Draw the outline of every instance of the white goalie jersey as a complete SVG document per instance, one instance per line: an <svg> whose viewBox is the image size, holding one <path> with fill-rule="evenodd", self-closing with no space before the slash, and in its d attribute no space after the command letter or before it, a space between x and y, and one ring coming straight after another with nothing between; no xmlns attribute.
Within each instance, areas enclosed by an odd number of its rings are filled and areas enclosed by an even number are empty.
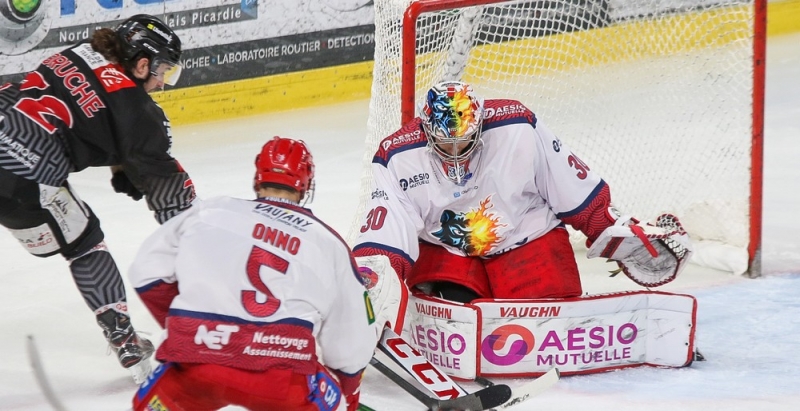
<svg viewBox="0 0 800 411"><path fill-rule="evenodd" d="M460 172L446 166L428 151L426 138L418 118L381 142L372 162L374 180L370 196L354 247L355 255L394 254L410 265L417 260L419 249L418 240L443 246L453 253L468 256L489 257L511 250L540 237L561 224L562 220L579 216L597 196L609 196L605 182L597 175L528 109L516 100L486 100L481 146L465 165L460 185L445 176Z"/></svg>

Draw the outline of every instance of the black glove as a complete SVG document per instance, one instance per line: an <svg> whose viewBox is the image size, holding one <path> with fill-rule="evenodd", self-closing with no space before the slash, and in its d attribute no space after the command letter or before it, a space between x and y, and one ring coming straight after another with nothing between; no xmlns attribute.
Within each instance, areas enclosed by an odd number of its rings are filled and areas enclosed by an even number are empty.
<svg viewBox="0 0 800 411"><path fill-rule="evenodd" d="M133 200L138 201L143 198L143 193L140 192L134 185L123 171L118 171L113 173L111 181L111 184L115 192L119 193L123 193L127 195L133 199Z"/></svg>

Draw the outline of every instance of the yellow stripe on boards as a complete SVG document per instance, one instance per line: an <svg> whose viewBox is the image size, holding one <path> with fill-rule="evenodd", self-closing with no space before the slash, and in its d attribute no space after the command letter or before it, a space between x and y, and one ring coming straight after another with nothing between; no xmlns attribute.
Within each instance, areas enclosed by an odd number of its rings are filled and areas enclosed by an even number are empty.
<svg viewBox="0 0 800 411"><path fill-rule="evenodd" d="M800 0L785 0L777 1L768 2L767 13L767 35L770 36L800 32Z"/></svg>
<svg viewBox="0 0 800 411"><path fill-rule="evenodd" d="M473 51L475 61L463 76L468 81L471 73L487 70L505 72L517 65L529 64L529 75L540 74L544 71L556 71L596 64L631 60L649 56L684 52L710 46L721 46L740 39L742 30L752 30L749 24L731 18L744 13L752 13L752 6L737 6L621 24L605 28L516 41L513 45L529 51L510 57L503 57L497 48L508 48L511 44L484 45ZM340 66L174 90L154 94L154 99L162 106L174 125L211 121L299 108L333 104L369 98L372 80L373 61ZM800 0L784 0L768 2L768 36L800 32ZM644 47L645 43L637 40L644 33L669 35L671 40L654 48ZM436 56L418 56L417 64L425 64L426 60Z"/></svg>
<svg viewBox="0 0 800 411"><path fill-rule="evenodd" d="M159 92L153 94L154 98L168 115L173 125L187 124L287 110L295 108L325 105L368 98L371 86L373 61L256 78Z"/></svg>
<svg viewBox="0 0 800 411"><path fill-rule="evenodd" d="M486 45L472 50L471 59L464 76L467 80L471 74L491 72L514 73L514 67L525 67L525 75L542 75L548 72L558 72L587 66L634 60L646 57L672 55L709 47L717 47L744 39L752 30L752 24L748 24L744 15L752 15L752 7L738 6L663 17L651 20L638 20L603 28ZM666 39L656 44L646 41L647 38Z"/></svg>

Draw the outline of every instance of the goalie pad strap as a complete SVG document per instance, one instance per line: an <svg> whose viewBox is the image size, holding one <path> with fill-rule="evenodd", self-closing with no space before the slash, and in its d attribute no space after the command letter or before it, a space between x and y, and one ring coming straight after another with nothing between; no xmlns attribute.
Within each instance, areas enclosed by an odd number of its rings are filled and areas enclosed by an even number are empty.
<svg viewBox="0 0 800 411"><path fill-rule="evenodd" d="M609 240L606 246L601 253L600 256L606 258L610 258L616 251L623 241L624 238L616 237Z"/></svg>
<svg viewBox="0 0 800 411"><path fill-rule="evenodd" d="M643 245L648 251L652 257L657 257L658 253L650 242L643 230L641 226L634 224L630 226L632 232L641 240Z"/></svg>

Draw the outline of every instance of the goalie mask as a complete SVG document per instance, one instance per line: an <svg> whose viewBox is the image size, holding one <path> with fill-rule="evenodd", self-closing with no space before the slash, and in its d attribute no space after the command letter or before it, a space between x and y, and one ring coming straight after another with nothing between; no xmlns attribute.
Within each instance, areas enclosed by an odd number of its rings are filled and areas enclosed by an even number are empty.
<svg viewBox="0 0 800 411"><path fill-rule="evenodd" d="M427 137L429 149L445 163L452 166L457 170L461 170L465 163L480 145L480 136L484 113L483 108L483 100L477 97L471 87L463 82L449 81L436 84L428 91L423 105L420 111L422 126ZM447 175L450 179L460 183L462 176L459 171L453 175Z"/></svg>
<svg viewBox="0 0 800 411"><path fill-rule="evenodd" d="M173 86L178 82L182 68L179 61L182 52L180 39L168 26L154 16L140 14L131 17L120 24L115 31L122 44L123 55L126 61L134 61L143 53L150 61L150 75L162 78L163 83Z"/></svg>
<svg viewBox="0 0 800 411"><path fill-rule="evenodd" d="M314 169L313 157L303 141L275 136L263 146L261 151L255 160L256 172L254 178L254 190L258 190L259 186L265 183L271 185L296 190L305 200L301 203L310 202L313 197Z"/></svg>

